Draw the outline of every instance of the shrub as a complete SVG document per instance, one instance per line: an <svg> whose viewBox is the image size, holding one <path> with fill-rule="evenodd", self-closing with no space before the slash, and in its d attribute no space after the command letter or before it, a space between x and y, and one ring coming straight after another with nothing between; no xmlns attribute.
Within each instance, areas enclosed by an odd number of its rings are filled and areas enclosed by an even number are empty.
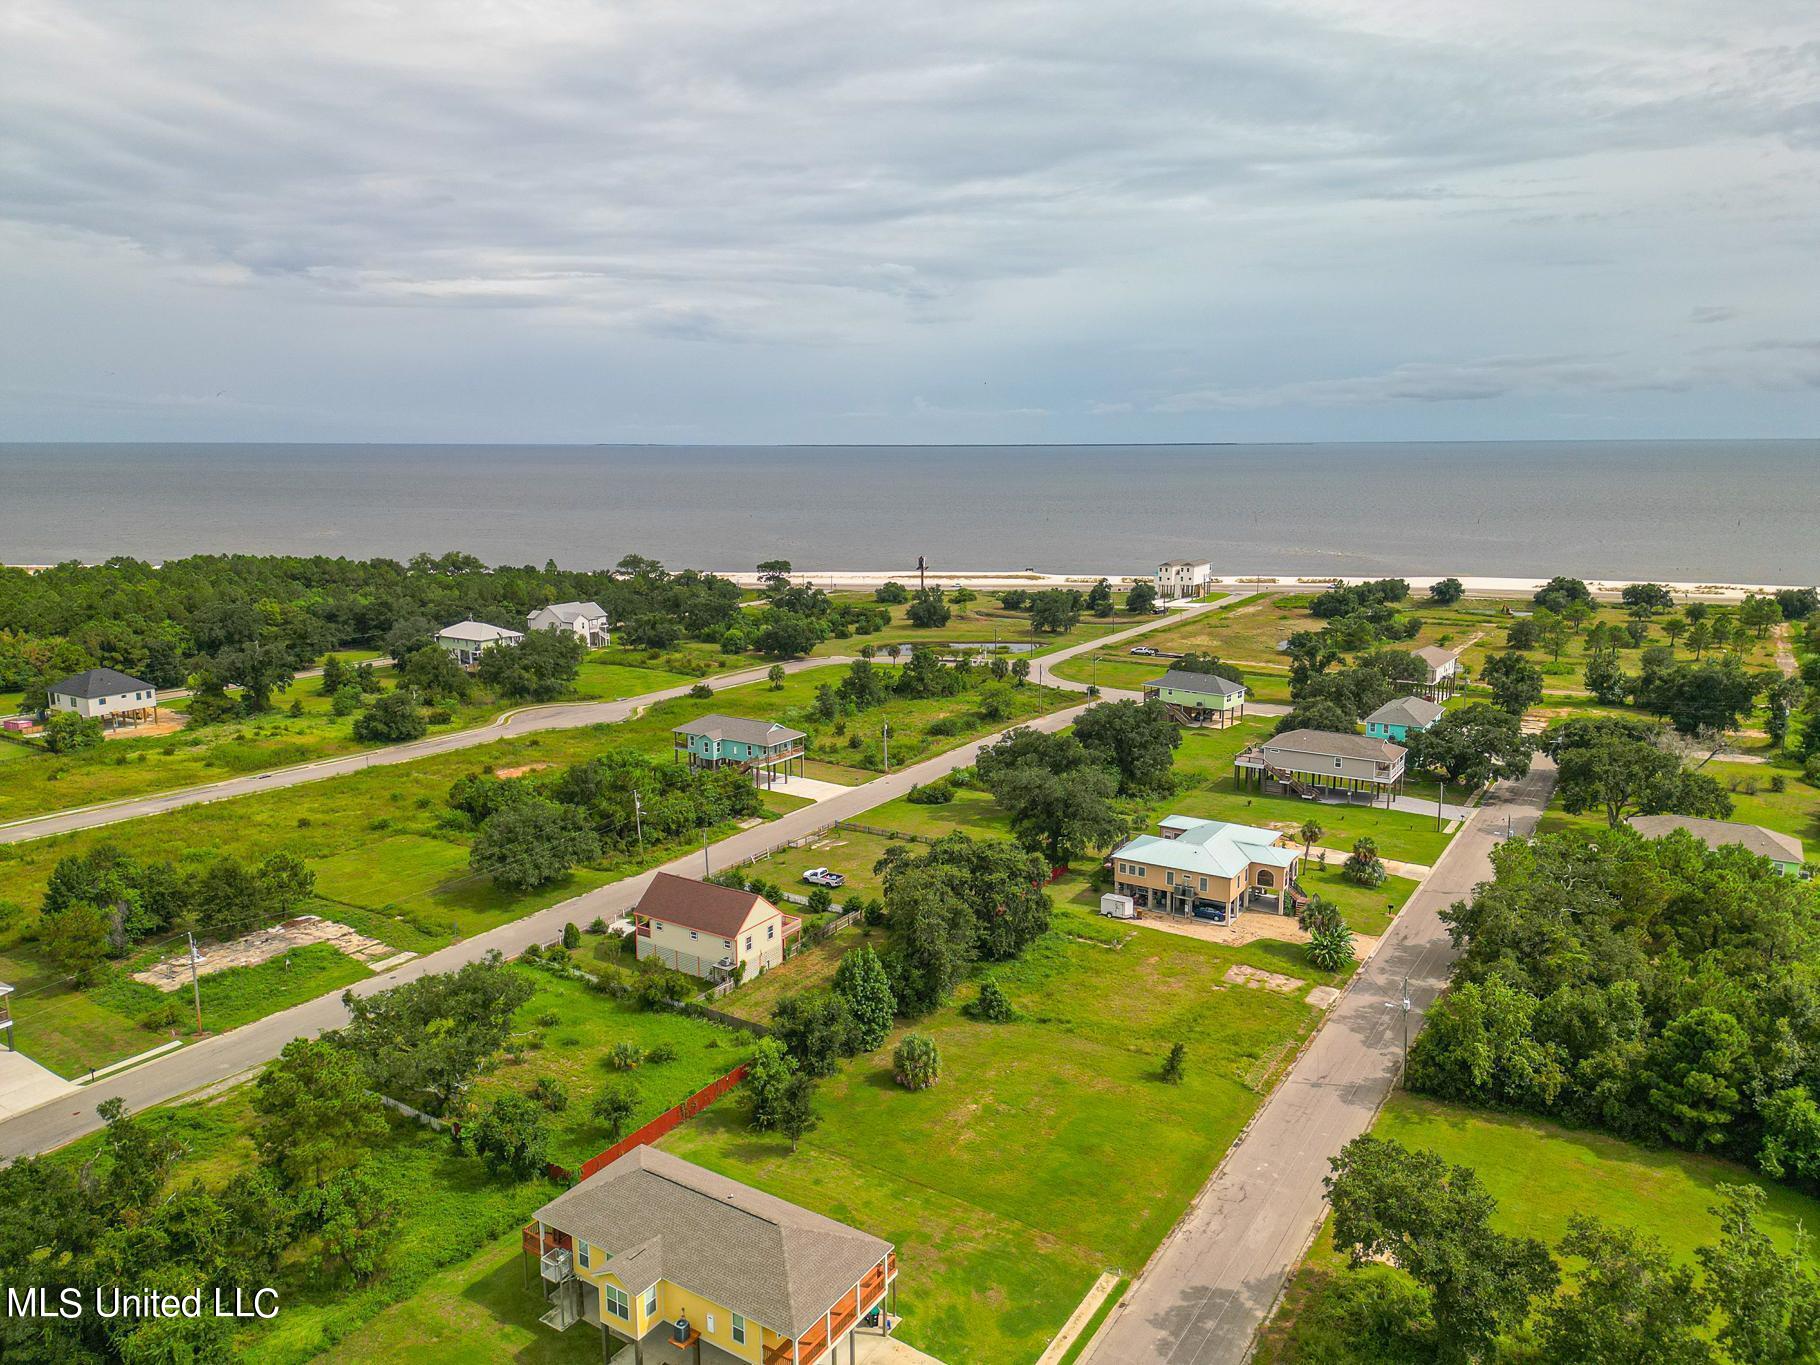
<svg viewBox="0 0 1820 1365"><path fill-rule="evenodd" d="M585 932L596 936L603 935L607 932L608 926L604 918L597 916L587 926Z"/></svg>
<svg viewBox="0 0 1820 1365"><path fill-rule="evenodd" d="M560 1015L554 1011L545 1011L537 1017L535 1022L539 1027L550 1028L557 1026L561 1021Z"/></svg>
<svg viewBox="0 0 1820 1365"><path fill-rule="evenodd" d="M1011 1003L995 979L989 976L983 980L978 996L966 1008L965 1012L974 1018L989 1022L1009 1022L1017 1016Z"/></svg>
<svg viewBox="0 0 1820 1365"><path fill-rule="evenodd" d="M519 1179L526 1179L538 1173L546 1164L550 1136L547 1124L537 1104L527 1097L509 1093L498 1096L482 1114L471 1130L473 1146L489 1173L504 1171Z"/></svg>
<svg viewBox="0 0 1820 1365"><path fill-rule="evenodd" d="M1387 874L1374 842L1369 838L1361 838L1356 842L1342 869L1342 876L1355 884L1373 889L1383 884Z"/></svg>
<svg viewBox="0 0 1820 1365"><path fill-rule="evenodd" d="M941 1061L939 1051L933 1039L922 1033L910 1033L903 1038L893 1051L893 1065L895 1078L899 1084L913 1091L929 1088L939 1079Z"/></svg>
<svg viewBox="0 0 1820 1365"><path fill-rule="evenodd" d="M157 1032L176 1028L182 1021L184 1013L181 1003L174 995L163 1000L149 1011L141 1021L142 1027L150 1031Z"/></svg>
<svg viewBox="0 0 1820 1365"><path fill-rule="evenodd" d="M1808 756L1805 762L1803 772L1804 780L1813 786L1820 787L1820 751Z"/></svg>
<svg viewBox="0 0 1820 1365"><path fill-rule="evenodd" d="M951 803L954 798L953 785L944 778L926 785L915 785L905 797L909 803L923 805L941 805Z"/></svg>
<svg viewBox="0 0 1820 1365"><path fill-rule="evenodd" d="M1356 958L1352 932L1344 923L1335 925L1325 925L1312 932L1306 950L1311 964L1324 971L1337 972Z"/></svg>
<svg viewBox="0 0 1820 1365"><path fill-rule="evenodd" d="M614 1044L607 1055L607 1064L615 1070L625 1071L637 1068L645 1059L645 1054L642 1048L628 1040L620 1040Z"/></svg>
<svg viewBox="0 0 1820 1365"><path fill-rule="evenodd" d="M690 688L688 695L695 699L710 699L713 695L713 688L707 682L703 681L697 683Z"/></svg>
<svg viewBox="0 0 1820 1365"><path fill-rule="evenodd" d="M561 943L564 949L573 950L579 948L581 943L581 931L572 921L564 924L561 936Z"/></svg>
<svg viewBox="0 0 1820 1365"><path fill-rule="evenodd" d="M1173 1043L1161 1069L1160 1077L1165 1083L1180 1085L1185 1077L1186 1044L1179 1040Z"/></svg>
<svg viewBox="0 0 1820 1365"><path fill-rule="evenodd" d="M674 1061L678 1055L675 1046L669 1043L661 1043L649 1049L644 1059L647 1064L656 1065L668 1063Z"/></svg>
<svg viewBox="0 0 1820 1365"><path fill-rule="evenodd" d="M454 718L452 712L445 708L433 708L427 712L424 718L428 725L450 724Z"/></svg>
<svg viewBox="0 0 1820 1365"><path fill-rule="evenodd" d="M828 912L832 908L833 900L830 890L824 886L816 886L807 894L805 908L811 913L819 914Z"/></svg>
<svg viewBox="0 0 1820 1365"><path fill-rule="evenodd" d="M569 1095L560 1082L547 1075L540 1075L535 1080L529 1090L529 1095L551 1113L560 1113L567 1109L569 1102Z"/></svg>
<svg viewBox="0 0 1820 1365"><path fill-rule="evenodd" d="M591 1117L606 1130L610 1139L617 1141L623 1134L627 1125L637 1108L636 1094L626 1082L613 1082L598 1094L590 1108Z"/></svg>

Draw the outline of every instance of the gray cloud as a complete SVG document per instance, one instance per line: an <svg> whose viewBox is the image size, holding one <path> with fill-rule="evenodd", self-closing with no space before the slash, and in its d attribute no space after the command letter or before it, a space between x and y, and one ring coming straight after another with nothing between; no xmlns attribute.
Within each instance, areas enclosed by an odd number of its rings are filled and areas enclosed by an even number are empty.
<svg viewBox="0 0 1820 1365"><path fill-rule="evenodd" d="M587 418L583 384L609 347L686 348L687 362L613 349L644 410L615 417L629 428L705 421L710 431L755 411L746 366L793 386L847 386L795 411L799 421L993 420L1080 413L1087 434L1168 414L1462 403L1564 393L1624 394L1756 380L1744 365L1698 374L1661 334L1670 321L1798 326L1767 277L1810 249L1820 196L1820 53L1807 4L1768 0L1717 32L1711 14L1638 0L1484 14L1423 0L1390 11L1352 1L1164 3L1134 12L1094 3L833 5L824 0L474 6L21 0L0 13L0 215L20 277L89 259L174 301L177 329L212 330L250 298L253 352L336 351L338 330L366 328L459 369L534 352L568 422ZM91 389L91 378L37 359L46 393ZM249 399L246 412L307 406L302 390ZM1230 373L1217 384L1144 369L1146 350L1188 374ZM982 363L1003 403L975 404ZM141 395L174 390L148 373L128 380ZM694 391L670 411L649 394ZM1025 358L1066 342L1043 370ZM1683 283L1671 262L1704 261ZM1395 309L1401 328L1365 325Z"/></svg>

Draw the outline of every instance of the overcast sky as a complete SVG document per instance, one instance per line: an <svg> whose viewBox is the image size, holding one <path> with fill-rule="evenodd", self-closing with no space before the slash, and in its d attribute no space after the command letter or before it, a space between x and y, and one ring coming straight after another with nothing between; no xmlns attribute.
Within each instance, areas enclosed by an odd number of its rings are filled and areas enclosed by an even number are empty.
<svg viewBox="0 0 1820 1365"><path fill-rule="evenodd" d="M0 8L0 440L1069 441L1814 436L1820 413L1820 7L1810 0L1224 0L1187 4L761 0L409 4L328 0L10 0Z"/></svg>

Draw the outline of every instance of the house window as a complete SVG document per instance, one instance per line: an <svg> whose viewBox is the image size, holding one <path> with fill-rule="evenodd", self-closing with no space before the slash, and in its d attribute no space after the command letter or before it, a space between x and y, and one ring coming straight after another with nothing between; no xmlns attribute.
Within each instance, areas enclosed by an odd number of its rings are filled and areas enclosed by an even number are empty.
<svg viewBox="0 0 1820 1365"><path fill-rule="evenodd" d="M1199 889L1205 892L1208 888L1208 881L1206 877L1199 877Z"/></svg>
<svg viewBox="0 0 1820 1365"><path fill-rule="evenodd" d="M623 1320L630 1320L630 1303L628 1297L624 1292L610 1284L602 1284L601 1289L601 1300L607 1312Z"/></svg>
<svg viewBox="0 0 1820 1365"><path fill-rule="evenodd" d="M733 946L732 941L724 938L722 941L724 948L730 951Z"/></svg>
<svg viewBox="0 0 1820 1365"><path fill-rule="evenodd" d="M656 1287L652 1286L646 1290L644 1312L647 1317L655 1316L658 1310L658 1293Z"/></svg>
<svg viewBox="0 0 1820 1365"><path fill-rule="evenodd" d="M733 1314L731 1320L731 1330L732 1338L735 1344L745 1344L747 1340L747 1327L745 1318L738 1314Z"/></svg>
<svg viewBox="0 0 1820 1365"><path fill-rule="evenodd" d="M754 943L753 936L747 935L744 942L745 951L749 952L753 950Z"/></svg>
<svg viewBox="0 0 1820 1365"><path fill-rule="evenodd" d="M1166 870L1165 877L1166 884L1172 886L1174 885L1174 875L1173 870Z"/></svg>
<svg viewBox="0 0 1820 1365"><path fill-rule="evenodd" d="M691 940L697 940L699 936L696 930L690 929L689 934Z"/></svg>
<svg viewBox="0 0 1820 1365"><path fill-rule="evenodd" d="M582 1269L589 1269L591 1265L591 1245L584 1240L579 1243L579 1263Z"/></svg>
<svg viewBox="0 0 1820 1365"><path fill-rule="evenodd" d="M775 940L776 927L774 923L767 926L767 940Z"/></svg>

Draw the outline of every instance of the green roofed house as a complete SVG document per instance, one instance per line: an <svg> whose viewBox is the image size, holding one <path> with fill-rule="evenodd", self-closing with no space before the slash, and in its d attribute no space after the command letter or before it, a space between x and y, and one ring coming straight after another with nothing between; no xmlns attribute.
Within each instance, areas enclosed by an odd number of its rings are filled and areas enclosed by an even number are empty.
<svg viewBox="0 0 1820 1365"><path fill-rule="evenodd" d="M1366 733L1368 737L1403 742L1411 731L1423 732L1436 722L1445 711L1439 703L1423 697L1409 696L1391 700L1366 717Z"/></svg>
<svg viewBox="0 0 1820 1365"><path fill-rule="evenodd" d="M673 757L686 753L691 768L737 767L753 775L755 783L770 784L776 780L780 766L786 781L793 770L800 775L805 754L805 733L776 723L710 713L673 729Z"/></svg>
<svg viewBox="0 0 1820 1365"><path fill-rule="evenodd" d="M1175 720L1184 725L1226 727L1244 718L1247 690L1243 684L1209 673L1170 669L1163 675L1144 684L1145 699L1157 698L1164 703Z"/></svg>
<svg viewBox="0 0 1820 1365"><path fill-rule="evenodd" d="M1738 846L1773 863L1782 875L1800 875L1804 869L1804 846L1798 838L1755 825L1713 819L1664 814L1632 816L1629 825L1646 838L1657 839L1677 830L1684 831L1709 847Z"/></svg>

